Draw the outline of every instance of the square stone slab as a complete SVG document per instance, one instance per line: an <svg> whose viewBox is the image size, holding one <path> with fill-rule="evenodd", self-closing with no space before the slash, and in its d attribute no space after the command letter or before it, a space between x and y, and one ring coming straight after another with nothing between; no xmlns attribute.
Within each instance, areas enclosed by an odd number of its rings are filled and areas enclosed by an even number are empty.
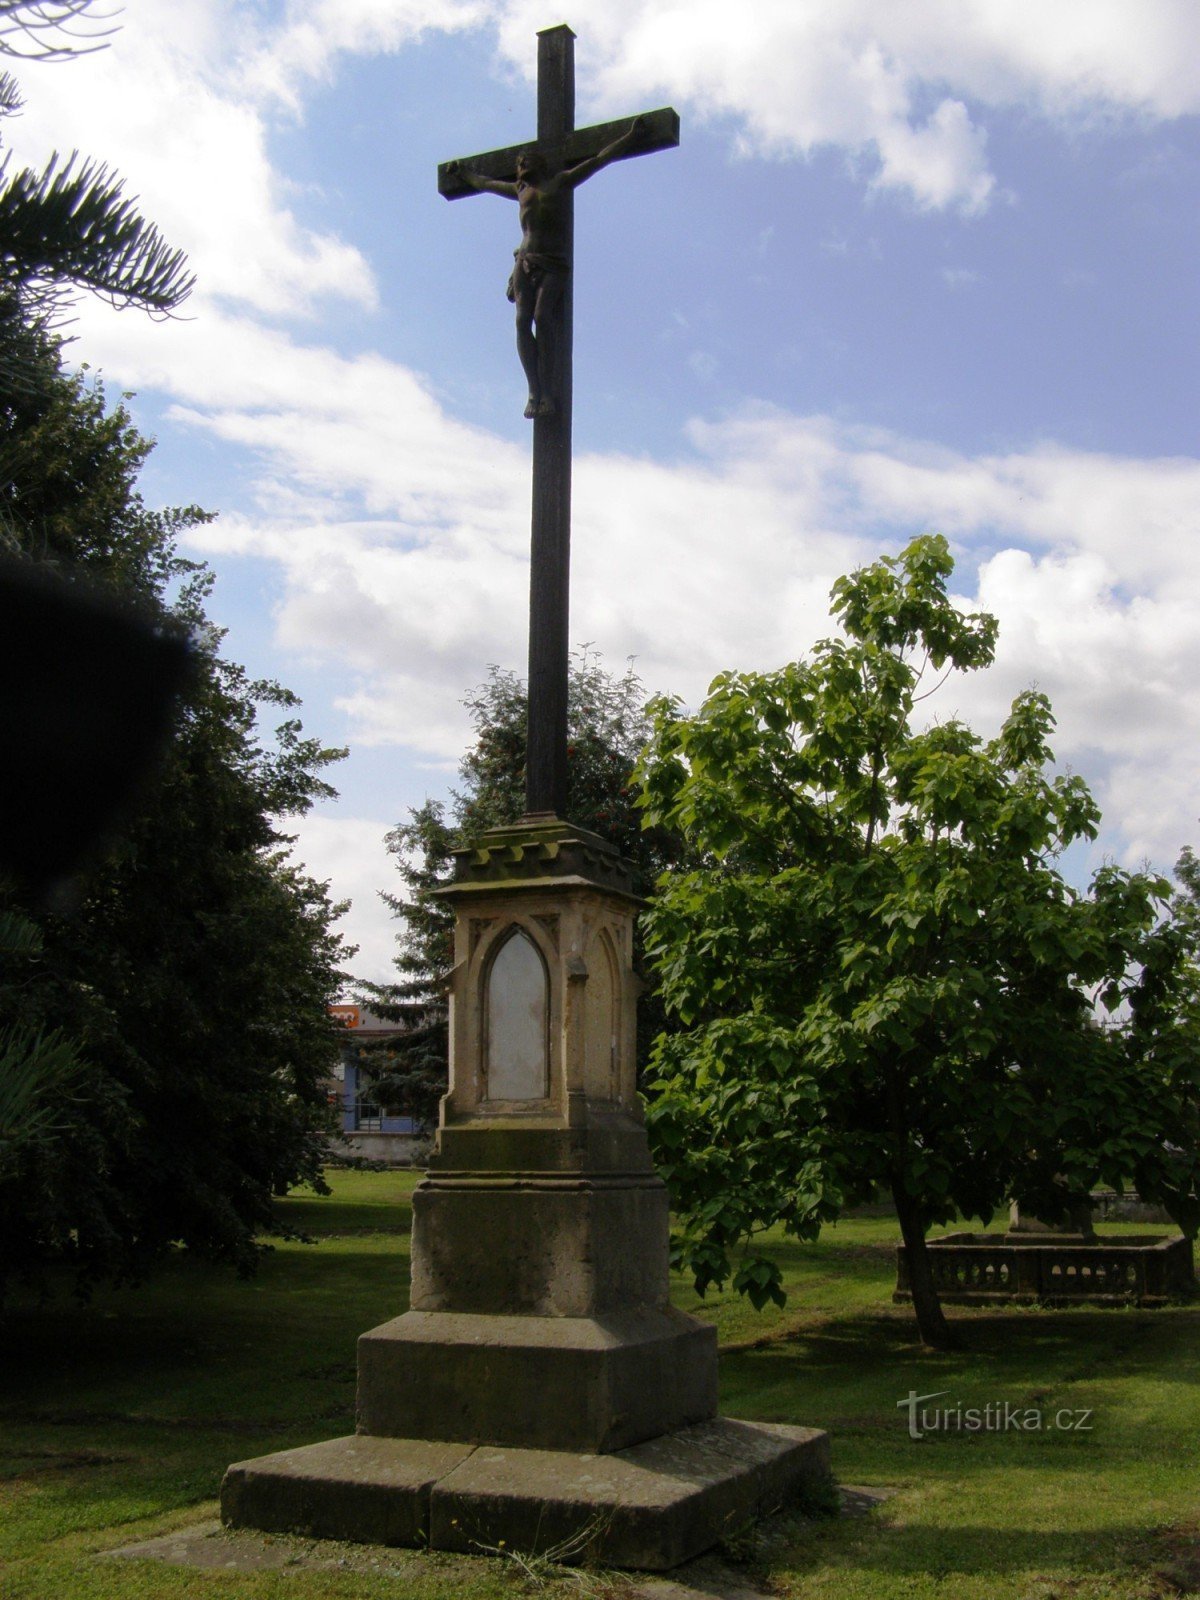
<svg viewBox="0 0 1200 1600"><path fill-rule="evenodd" d="M417 1545L426 1542L432 1486L471 1454L473 1446L422 1440L396 1441L357 1434L233 1464L227 1470L221 1486L221 1515L227 1525L271 1532L293 1532L316 1537L394 1545Z"/></svg>
<svg viewBox="0 0 1200 1600"><path fill-rule="evenodd" d="M829 1437L820 1430L719 1418L607 1455L354 1436L233 1465L222 1487L222 1517L227 1525L480 1554L503 1547L571 1562L591 1558L613 1566L664 1570L697 1555L747 1523L784 1506L829 1479Z"/></svg>
<svg viewBox="0 0 1200 1600"><path fill-rule="evenodd" d="M500 1544L568 1561L591 1557L609 1565L656 1570L668 1569L707 1549L735 1530L780 1508L829 1475L828 1436L819 1430L717 1418L612 1454L594 1455L481 1446L434 1487L431 1502L430 1542L433 1548L466 1552Z"/></svg>
<svg viewBox="0 0 1200 1600"><path fill-rule="evenodd" d="M593 1318L411 1311L359 1337L358 1351L357 1425L361 1434L607 1454L714 1417L718 1406L716 1331L711 1325L669 1307L628 1309Z"/></svg>

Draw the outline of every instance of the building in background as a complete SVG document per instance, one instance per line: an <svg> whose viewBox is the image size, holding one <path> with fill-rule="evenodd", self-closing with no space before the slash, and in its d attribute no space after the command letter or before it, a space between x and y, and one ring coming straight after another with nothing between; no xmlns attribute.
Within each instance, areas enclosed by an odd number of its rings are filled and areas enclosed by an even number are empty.
<svg viewBox="0 0 1200 1600"><path fill-rule="evenodd" d="M414 1117L390 1114L372 1098L371 1075L362 1067L363 1046L383 1041L403 1031L403 1025L386 1021L361 1005L348 1003L331 1005L330 1013L347 1031L333 1074L333 1093L340 1110L342 1132L337 1153L363 1157L393 1166L409 1166L420 1163L429 1145L429 1131Z"/></svg>

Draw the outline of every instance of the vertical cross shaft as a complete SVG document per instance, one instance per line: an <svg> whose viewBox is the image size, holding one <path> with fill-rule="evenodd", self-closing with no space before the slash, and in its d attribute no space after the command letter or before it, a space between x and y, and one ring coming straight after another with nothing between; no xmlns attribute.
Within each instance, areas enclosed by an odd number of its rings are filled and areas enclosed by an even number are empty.
<svg viewBox="0 0 1200 1600"><path fill-rule="evenodd" d="M569 589L571 498L572 379L573 193L564 194L567 263L563 292L555 312L558 327L548 331L558 357L555 412L534 419L526 793L526 813L567 814L567 700L569 653ZM538 34L538 143L552 146L564 143L574 126L574 34L561 25Z"/></svg>
<svg viewBox="0 0 1200 1600"><path fill-rule="evenodd" d="M523 235L507 297L517 305L517 348L530 390L526 414L534 423L526 796L526 815L566 815L568 780L567 724L572 401L573 188L611 162L679 145L679 117L669 106L622 121L577 130L574 125L574 34L562 24L538 34L538 109L536 141L441 164L437 186L447 200L485 191L519 201Z"/></svg>

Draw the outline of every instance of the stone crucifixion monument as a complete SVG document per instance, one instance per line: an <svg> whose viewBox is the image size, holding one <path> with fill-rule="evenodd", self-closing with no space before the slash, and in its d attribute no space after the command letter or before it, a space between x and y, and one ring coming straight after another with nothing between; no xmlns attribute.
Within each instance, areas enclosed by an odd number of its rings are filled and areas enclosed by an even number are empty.
<svg viewBox="0 0 1200 1600"><path fill-rule="evenodd" d="M527 815L510 827L492 830L457 850L454 881L440 892L455 906L455 960L450 983L450 1083L428 1172L415 1192L410 1310L359 1338L357 1434L231 1466L222 1488L222 1517L233 1526L462 1551L564 1548L618 1565L666 1569L828 1475L828 1438L816 1430L718 1418L716 1330L671 1306L668 1289L668 1198L650 1159L636 1086L633 933L636 905L626 864L606 841L566 821L567 563L570 531L572 190L608 162L678 143L678 117L670 109L587 130L574 130L573 34L561 26L539 34L537 141L442 166L438 186L447 198L487 191L518 200L523 233L511 283L534 437Z"/></svg>

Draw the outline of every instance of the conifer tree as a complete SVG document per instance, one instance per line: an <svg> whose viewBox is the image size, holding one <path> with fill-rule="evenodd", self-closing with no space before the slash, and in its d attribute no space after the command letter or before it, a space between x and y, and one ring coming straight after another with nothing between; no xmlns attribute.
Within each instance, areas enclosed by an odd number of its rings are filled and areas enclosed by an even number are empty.
<svg viewBox="0 0 1200 1600"><path fill-rule="evenodd" d="M331 1115L327 1085L338 1037L327 1014L344 975L327 890L289 864L280 820L333 793L323 772L341 754L304 735L292 693L270 681L255 681L221 654L222 637L204 612L210 576L176 550L178 537L207 516L196 508L153 511L138 492L138 473L150 448L123 406L108 407L101 384L62 369L56 342L36 328L12 323L0 335L37 379L0 396L0 533L11 568L58 579L65 595L85 586L133 609L153 627L190 638L194 670L180 694L171 737L122 823L63 895L48 904L15 881L0 883L0 1121L0 1281L37 1280L53 1262L66 1264L82 1288L100 1279L135 1280L176 1244L252 1271L263 1234L281 1231L272 1198L298 1182L319 1185ZM6 671L5 703L37 687ZM272 733L259 729L263 712L278 724Z"/></svg>
<svg viewBox="0 0 1200 1600"><path fill-rule="evenodd" d="M454 846L492 827L515 822L524 811L526 688L520 676L493 666L487 679L466 701L476 735L460 766L461 787L453 792L449 808L428 800L388 835L388 847L395 858L404 890L384 896L401 923L396 984L368 987L363 998L378 1012L405 1025L404 1035L360 1048L360 1062L374 1078L374 1094L391 1109L432 1122L447 1080L448 1037L445 986L452 962L452 911L429 892L448 881ZM644 687L631 665L619 678L609 673L591 650L583 649L572 656L568 688L568 818L613 843L633 867L635 892L647 896L665 865L680 858L678 835L662 828L642 828L632 770L649 730ZM639 1040L647 1045L664 1022L652 993L639 1002Z"/></svg>
<svg viewBox="0 0 1200 1600"><path fill-rule="evenodd" d="M169 315L185 301L195 284L182 251L169 245L124 193L124 181L102 160L73 153L64 160L56 151L42 169L14 168L9 155L0 156L0 329L16 324L48 331L61 323L67 299L81 289L95 294L119 307L134 306L157 316ZM82 32L72 25L86 21L90 0L0 0L0 53L21 61L57 61L105 45L107 29L95 26ZM20 365L21 340L0 343L0 382L28 381L36 366ZM0 122L19 113L25 103L17 80L9 70L0 72Z"/></svg>

